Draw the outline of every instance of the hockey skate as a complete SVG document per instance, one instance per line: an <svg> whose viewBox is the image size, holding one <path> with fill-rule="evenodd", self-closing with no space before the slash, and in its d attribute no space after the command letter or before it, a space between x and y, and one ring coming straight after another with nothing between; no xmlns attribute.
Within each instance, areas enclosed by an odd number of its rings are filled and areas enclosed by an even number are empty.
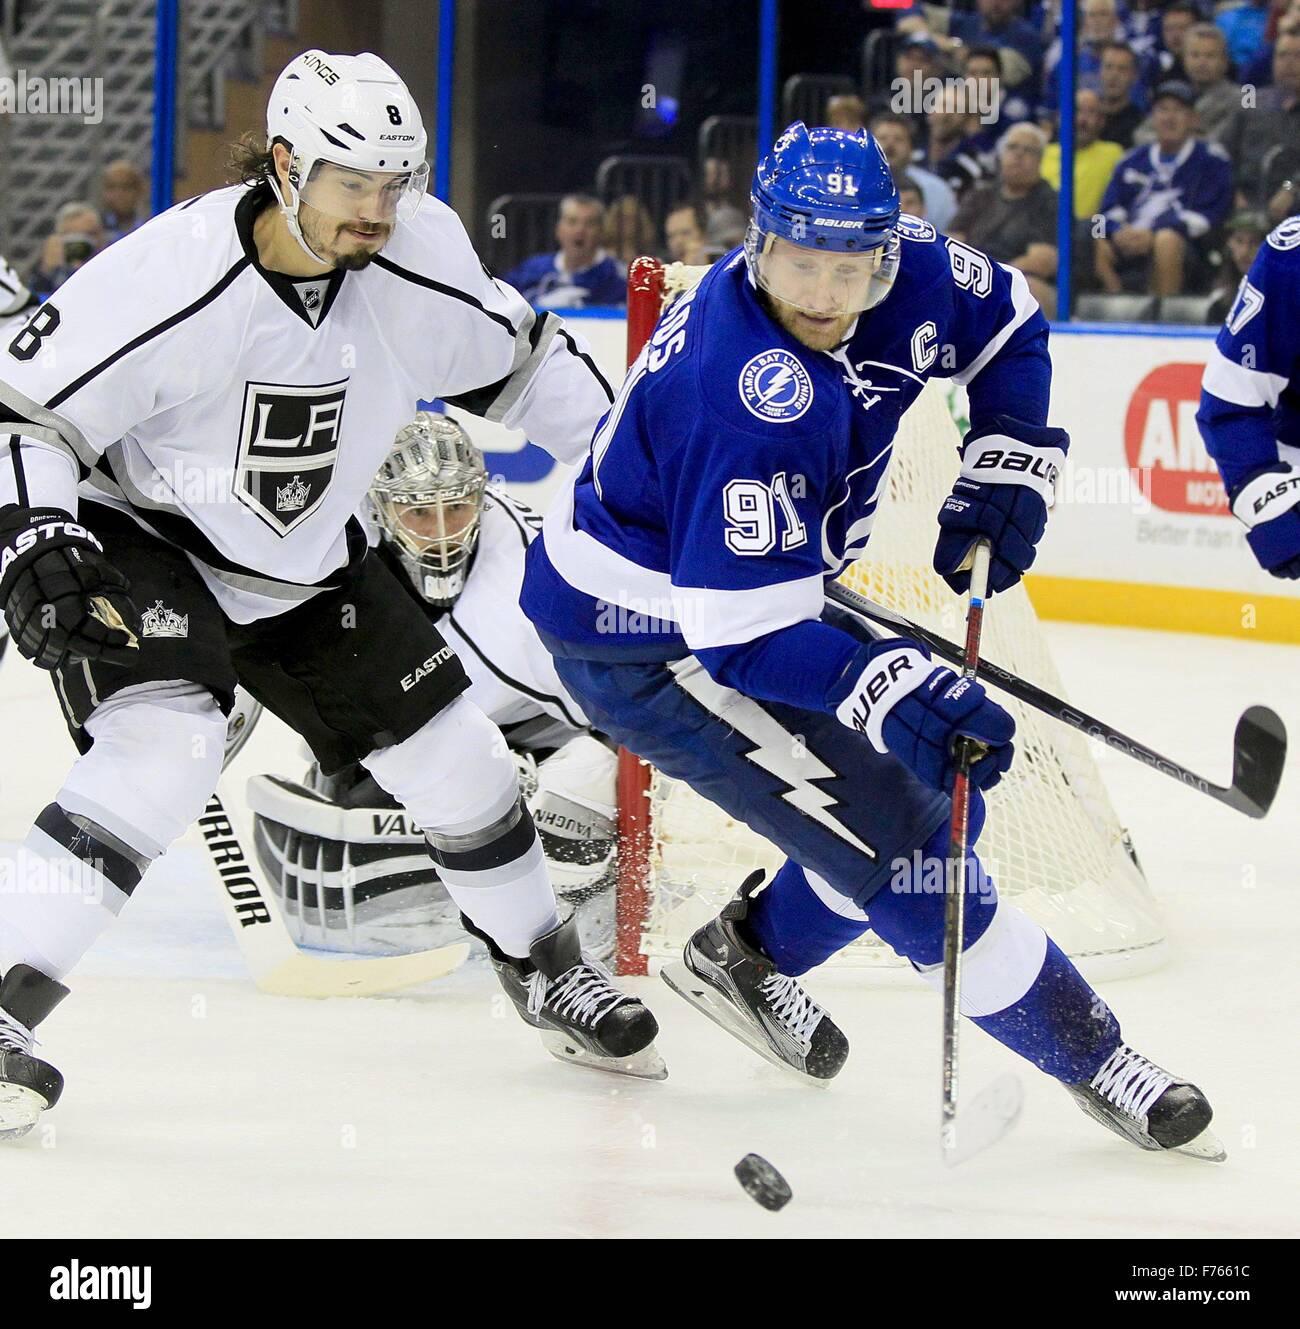
<svg viewBox="0 0 1300 1329"><path fill-rule="evenodd" d="M464 929L485 942L495 973L525 1022L539 1030L545 1048L559 1060L638 1078L663 1080L668 1070L653 1044L659 1027L652 1013L636 997L620 992L603 966L583 953L576 923L572 916L532 945L528 962L507 956L462 914Z"/></svg>
<svg viewBox="0 0 1300 1329"><path fill-rule="evenodd" d="M67 994L67 988L27 965L13 965L0 982L0 1141L17 1139L26 1135L35 1125L41 1112L55 1106L62 1092L64 1078L57 1069L32 1054L35 1028Z"/></svg>
<svg viewBox="0 0 1300 1329"><path fill-rule="evenodd" d="M796 1071L816 1081L826 1082L840 1072L850 1049L844 1034L793 978L777 973L770 958L742 935L738 927L748 913L749 899L763 881L763 871L753 872L717 918L691 936L683 951L683 963L665 966L661 974L668 986L723 1028L773 1064Z"/></svg>
<svg viewBox="0 0 1300 1329"><path fill-rule="evenodd" d="M1183 1082L1121 1043L1090 1081L1065 1087L1085 1113L1141 1148L1153 1151L1172 1151L1215 1162L1225 1161L1227 1155L1220 1140L1207 1128L1214 1114L1204 1094L1195 1085Z"/></svg>

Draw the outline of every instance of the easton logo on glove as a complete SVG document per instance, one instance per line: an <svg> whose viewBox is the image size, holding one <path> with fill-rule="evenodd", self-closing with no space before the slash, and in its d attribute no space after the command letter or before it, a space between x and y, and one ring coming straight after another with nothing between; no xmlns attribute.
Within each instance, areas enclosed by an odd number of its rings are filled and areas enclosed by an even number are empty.
<svg viewBox="0 0 1300 1329"><path fill-rule="evenodd" d="M47 521L38 516L35 520L41 524L29 525L20 531L15 540L0 553L0 580L4 577L12 563L20 556L31 551L40 540L48 540L61 533L72 539L85 540L102 553L103 548L98 539L85 526L51 516Z"/></svg>
<svg viewBox="0 0 1300 1329"><path fill-rule="evenodd" d="M1267 507L1280 500L1285 500L1291 497L1300 499L1300 472L1281 480L1254 499L1251 510L1256 517Z"/></svg>

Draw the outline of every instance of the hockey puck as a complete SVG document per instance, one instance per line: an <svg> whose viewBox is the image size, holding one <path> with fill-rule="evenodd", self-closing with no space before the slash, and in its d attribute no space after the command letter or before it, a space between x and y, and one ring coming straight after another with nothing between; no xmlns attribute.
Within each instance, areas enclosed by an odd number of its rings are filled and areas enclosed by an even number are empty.
<svg viewBox="0 0 1300 1329"><path fill-rule="evenodd" d="M792 1191L785 1179L767 1160L756 1154L749 1153L737 1163L734 1170L736 1176L746 1193L758 1204L771 1211L778 1211L792 1199Z"/></svg>

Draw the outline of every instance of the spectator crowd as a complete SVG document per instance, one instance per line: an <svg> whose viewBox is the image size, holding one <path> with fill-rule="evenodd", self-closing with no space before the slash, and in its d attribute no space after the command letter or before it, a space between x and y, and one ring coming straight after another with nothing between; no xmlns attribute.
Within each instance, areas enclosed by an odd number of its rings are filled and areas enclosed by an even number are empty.
<svg viewBox="0 0 1300 1329"><path fill-rule="evenodd" d="M1300 0L1078 0L1073 109L1073 225L1071 249L1074 294L1110 297L1191 297L1207 321L1218 318L1270 228L1300 212ZM869 127L889 161L905 211L1021 270L1045 311L1056 313L1062 145L1060 0L913 0L866 44L880 55L863 63L873 73L818 102L820 122L848 130ZM662 200L655 215L635 191L601 199L595 187L566 195L555 210L554 246L510 265L502 275L536 305L565 309L623 304L628 262L641 253L703 265L734 248L745 236L749 164L720 154L700 161L689 197ZM26 283L40 298L50 295L76 268L148 216L148 181L137 165L123 158L103 169L97 198L69 200L60 207ZM883 11L862 0L863 30L845 35L860 45Z"/></svg>
<svg viewBox="0 0 1300 1329"><path fill-rule="evenodd" d="M1300 212L1300 0L1080 0L1075 68L1072 260L1076 293L1199 298L1206 321L1217 321L1270 227ZM1048 313L1056 306L1058 192L1061 184L1060 5L1054 0L960 0L952 5L917 3L899 11L891 34L892 74L856 96L839 94L827 103L826 121L849 129L866 123L879 138L898 183L935 226L1020 269ZM918 105L917 88L936 89Z"/></svg>
<svg viewBox="0 0 1300 1329"><path fill-rule="evenodd" d="M97 253L141 224L149 215L149 195L148 180L141 168L127 158L109 162L101 173L98 201L70 200L56 209L53 228L42 244L41 252L26 283L34 295L46 299L75 271Z"/></svg>
<svg viewBox="0 0 1300 1329"><path fill-rule="evenodd" d="M1075 63L1072 269L1076 294L1198 297L1205 319L1219 317L1264 235L1277 223L1300 212L1300 0L1079 0ZM1049 315L1057 306L1058 194L1062 182L1060 0L954 0L947 4L914 2L896 12L865 85L826 99L821 122L847 130L869 127L890 163L906 211L1020 269ZM536 255L503 275L536 303L565 307L621 303L627 262L641 252L698 264L711 261L741 241L746 221L744 186L726 159L709 159L701 169L697 195L655 217L631 194L604 203L592 193L569 194L560 205L555 251Z"/></svg>

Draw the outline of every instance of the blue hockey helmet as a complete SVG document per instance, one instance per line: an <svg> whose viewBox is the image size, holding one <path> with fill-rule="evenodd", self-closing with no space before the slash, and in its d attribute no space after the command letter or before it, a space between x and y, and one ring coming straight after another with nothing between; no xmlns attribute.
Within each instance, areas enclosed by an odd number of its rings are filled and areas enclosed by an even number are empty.
<svg viewBox="0 0 1300 1329"><path fill-rule="evenodd" d="M746 259L756 284L776 298L819 316L858 313L882 301L896 276L898 247L894 231L900 211L899 195L883 151L866 128L853 133L829 128L808 129L801 120L789 126L757 167L751 193L753 212L745 244Z"/></svg>

